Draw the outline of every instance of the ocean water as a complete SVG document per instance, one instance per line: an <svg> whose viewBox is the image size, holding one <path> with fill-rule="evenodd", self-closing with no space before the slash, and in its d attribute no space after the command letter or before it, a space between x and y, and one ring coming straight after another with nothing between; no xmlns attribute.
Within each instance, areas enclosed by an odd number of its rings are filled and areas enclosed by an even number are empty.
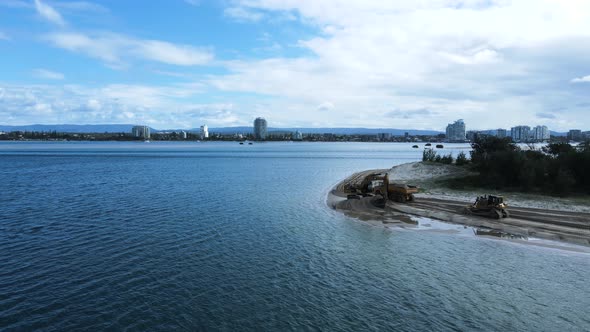
<svg viewBox="0 0 590 332"><path fill-rule="evenodd" d="M356 331L363 330L436 331L581 331L590 330L590 255L488 239L406 229L388 229L359 222L325 206L327 190L352 172L373 168L383 168L421 159L421 149L412 149L409 144L335 143L264 143L251 146L225 143L51 143L11 142L0 145L0 331L147 330L301 330ZM463 145L446 145L446 153L468 149Z"/></svg>

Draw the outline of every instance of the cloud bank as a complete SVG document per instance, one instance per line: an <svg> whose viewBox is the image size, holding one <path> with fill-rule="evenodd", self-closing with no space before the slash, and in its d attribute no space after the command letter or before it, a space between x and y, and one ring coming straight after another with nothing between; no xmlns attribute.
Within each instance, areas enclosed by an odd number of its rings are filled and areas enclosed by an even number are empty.
<svg viewBox="0 0 590 332"><path fill-rule="evenodd" d="M57 32L45 36L46 40L56 47L62 48L69 51L83 54L100 60L108 64L116 67L125 65L128 60L135 59L147 60L181 66L188 66L203 65L209 62L213 59L213 55L210 51L187 45L180 45L158 40L153 40L139 39L117 34L85 35L87 34L72 32Z"/></svg>
<svg viewBox="0 0 590 332"><path fill-rule="evenodd" d="M0 100L5 118L24 123L30 113L51 122L85 116L100 122L115 122L132 119L163 127L193 123L190 127L206 121L212 124L248 124L257 116L265 116L271 126L294 126L387 127L443 130L446 124L460 118L465 119L468 129L507 128L511 126L545 124L554 130L566 130L572 127L590 127L590 98L588 68L590 56L590 2L582 0L418 0L414 1L348 0L232 0L223 3L218 16L233 24L263 26L265 41L270 42L270 31L302 26L306 29L292 45L283 44L278 52L263 52L259 45L252 45L252 50L222 51L224 58L214 55L213 48L140 37L104 29L86 30L78 28L69 16L68 23L57 9L67 9L60 4L34 0L34 10L54 27L40 38L55 48L96 60L111 69L126 69L135 65L154 65L154 74L168 78L167 84L104 83L100 85L33 86L0 84L4 92ZM203 75L185 75L189 67L220 68ZM56 72L54 78L69 83L65 76ZM36 72L37 77L51 78L52 74ZM200 1L186 0L189 4L200 5ZM287 57L283 50L296 50ZM19 119L18 107L24 110ZM64 102L51 96L62 96ZM257 51L255 58L249 51Z"/></svg>

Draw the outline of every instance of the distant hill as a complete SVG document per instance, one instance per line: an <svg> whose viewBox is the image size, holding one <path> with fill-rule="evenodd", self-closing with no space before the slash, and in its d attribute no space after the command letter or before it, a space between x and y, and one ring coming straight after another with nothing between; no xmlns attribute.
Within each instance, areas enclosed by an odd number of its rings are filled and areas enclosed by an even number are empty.
<svg viewBox="0 0 590 332"><path fill-rule="evenodd" d="M68 124L50 125L33 124L35 125L12 126L0 125L0 131L10 132L11 131L42 131L47 132L52 131L72 133L102 133L131 132L132 124L115 124L85 125L72 125ZM269 133L274 131L289 132L299 131L305 134L330 134L351 135L355 134L366 135L375 135L381 133L387 133L398 136L404 135L406 131L411 135L437 135L443 132L429 130L399 129L382 128L378 129L368 128L271 128L268 128ZM251 133L254 129L250 126L242 126L240 127L227 127L209 128L210 133L230 134L237 133ZM172 129L160 130L151 128L152 132L165 131L178 131L182 129ZM181 130L199 132L199 128L183 129Z"/></svg>
<svg viewBox="0 0 590 332"><path fill-rule="evenodd" d="M52 131L72 133L102 133L131 132L131 128L135 125L129 124L121 124L89 125L71 125L67 124L59 125L49 125L33 124L35 125L11 126L0 125L0 131L10 132L11 131L29 131L48 132Z"/></svg>

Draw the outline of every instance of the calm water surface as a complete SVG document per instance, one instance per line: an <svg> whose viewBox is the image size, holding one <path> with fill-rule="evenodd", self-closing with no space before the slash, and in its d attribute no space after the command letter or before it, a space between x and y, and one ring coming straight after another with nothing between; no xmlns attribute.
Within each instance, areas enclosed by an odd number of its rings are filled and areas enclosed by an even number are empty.
<svg viewBox="0 0 590 332"><path fill-rule="evenodd" d="M404 144L324 143L271 143L240 146L236 143L10 143L0 144L0 330L302 330L415 330L578 331L590 330L590 259L589 255L465 236L368 226L327 208L324 200L330 187L354 171L385 167L421 159L421 151ZM448 144L446 152L457 153L467 147Z"/></svg>

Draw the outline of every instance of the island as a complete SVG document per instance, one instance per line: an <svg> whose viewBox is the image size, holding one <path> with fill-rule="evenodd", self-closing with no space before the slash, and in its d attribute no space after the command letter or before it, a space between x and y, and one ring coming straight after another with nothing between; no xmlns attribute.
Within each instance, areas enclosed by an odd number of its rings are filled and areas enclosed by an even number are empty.
<svg viewBox="0 0 590 332"><path fill-rule="evenodd" d="M543 151L534 151L517 148L512 144L495 141L479 142L472 153L471 160L466 160L464 154L455 159L450 156L438 156L430 150L425 150L423 161L397 165L389 169L377 169L358 172L343 180L329 191L327 202L329 206L352 217L377 225L404 227L413 227L421 217L472 227L476 235L525 240L531 238L546 239L590 246L590 196L585 192L587 185L583 172L575 173L582 166L590 152L587 146L572 147L560 144L545 146ZM469 213L469 206L486 194L503 197L508 206L509 215L494 218ZM373 180L387 178L388 184L400 183L420 187L419 192L409 199L402 202L391 197L385 197ZM530 170L531 165L538 168L539 176L547 177L541 185L535 186L533 182L522 185L513 173L522 172L521 177L528 176L526 172L531 172L535 175L535 170ZM517 160L525 170L506 168L503 173L496 169L496 164L507 167L497 161L501 157L507 160ZM509 187L499 181L488 186L489 177L498 177L499 173L513 185ZM555 177L549 172L558 165ZM564 180L560 176L570 177ZM567 186L562 185L565 180Z"/></svg>

